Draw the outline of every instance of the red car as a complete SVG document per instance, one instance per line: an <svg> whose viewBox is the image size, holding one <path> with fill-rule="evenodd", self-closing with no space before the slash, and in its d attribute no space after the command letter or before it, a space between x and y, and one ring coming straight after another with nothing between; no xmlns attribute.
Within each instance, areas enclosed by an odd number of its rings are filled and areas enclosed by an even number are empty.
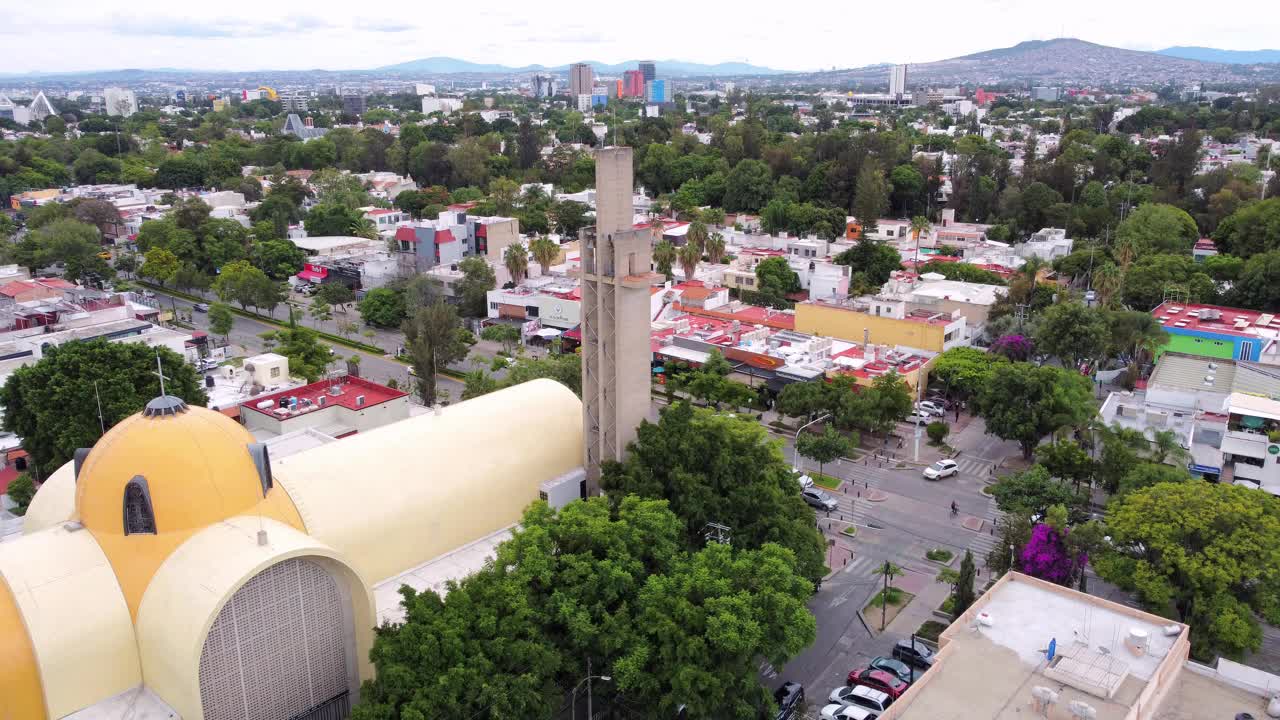
<svg viewBox="0 0 1280 720"><path fill-rule="evenodd" d="M848 685L860 685L887 693L891 698L896 699L904 693L909 686L899 678L886 671L866 667L856 669L850 672L847 679Z"/></svg>

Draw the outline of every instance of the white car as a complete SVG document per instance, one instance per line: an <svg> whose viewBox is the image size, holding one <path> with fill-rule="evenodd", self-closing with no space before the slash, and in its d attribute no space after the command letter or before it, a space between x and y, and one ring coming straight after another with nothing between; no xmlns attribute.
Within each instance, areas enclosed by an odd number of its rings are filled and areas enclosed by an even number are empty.
<svg viewBox="0 0 1280 720"><path fill-rule="evenodd" d="M874 720L878 718L878 714L870 710L852 705L845 705L834 703L825 706L821 712L821 716L822 720Z"/></svg>
<svg viewBox="0 0 1280 720"><path fill-rule="evenodd" d="M829 702L844 705L855 705L876 712L884 712L894 700L886 693L866 686L855 685L838 687L829 694Z"/></svg>
<svg viewBox="0 0 1280 720"><path fill-rule="evenodd" d="M812 488L814 484L813 479L806 474L801 473L799 470L792 469L796 474L796 478L802 489L802 490Z"/></svg>
<svg viewBox="0 0 1280 720"><path fill-rule="evenodd" d="M931 401L925 400L915 404L915 406L918 413L924 415L930 415L940 418L945 417L946 411L942 406Z"/></svg>
<svg viewBox="0 0 1280 720"><path fill-rule="evenodd" d="M924 469L923 474L924 478L930 480L937 480L957 474L958 470L958 466L956 462L952 460L944 459L936 462L932 465Z"/></svg>
<svg viewBox="0 0 1280 720"><path fill-rule="evenodd" d="M933 416L921 410L917 410L906 417L903 421L908 424L918 426L923 425L927 425L934 420Z"/></svg>

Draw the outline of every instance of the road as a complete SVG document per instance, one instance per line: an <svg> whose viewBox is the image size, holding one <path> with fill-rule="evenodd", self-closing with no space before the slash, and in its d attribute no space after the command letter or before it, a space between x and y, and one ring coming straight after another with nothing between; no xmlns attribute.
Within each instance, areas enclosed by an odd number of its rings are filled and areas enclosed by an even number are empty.
<svg viewBox="0 0 1280 720"><path fill-rule="evenodd" d="M328 342L322 338L320 342L334 350L336 358L347 358L354 354L361 355L360 375L377 383L385 384L394 378L400 387L410 387L410 379L407 364L392 359L388 356L358 350ZM233 356L250 356L267 351L266 343L259 334L280 329L266 323L234 314L233 326L228 336L228 353ZM163 308L175 309L191 317L191 324L209 333L209 322L207 313L195 312L190 301L157 291L158 301ZM461 396L464 384L448 376L437 375L437 388L448 393L447 398L457 401ZM388 343L384 340L379 344L386 347Z"/></svg>

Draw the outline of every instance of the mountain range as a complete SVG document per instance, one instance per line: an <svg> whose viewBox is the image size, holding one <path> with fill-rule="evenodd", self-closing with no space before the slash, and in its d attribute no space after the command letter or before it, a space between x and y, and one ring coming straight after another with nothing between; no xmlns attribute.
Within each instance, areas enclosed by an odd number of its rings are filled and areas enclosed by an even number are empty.
<svg viewBox="0 0 1280 720"><path fill-rule="evenodd" d="M526 74L540 72L566 72L569 64L555 66L529 65L522 67L477 63L450 57L431 57L376 68L377 71L399 73L444 74L482 74L495 75ZM788 71L737 62L729 62L709 65L675 60L654 61L663 76L720 76L773 75L782 74ZM634 60L616 64L610 64L593 61L581 61L592 66L596 74L619 75L626 70L636 70L639 62Z"/></svg>
<svg viewBox="0 0 1280 720"><path fill-rule="evenodd" d="M1248 51L1230 50L1193 46L1176 46L1157 51L1157 53L1168 56L1214 63L1239 64L1280 63L1280 50L1268 49Z"/></svg>

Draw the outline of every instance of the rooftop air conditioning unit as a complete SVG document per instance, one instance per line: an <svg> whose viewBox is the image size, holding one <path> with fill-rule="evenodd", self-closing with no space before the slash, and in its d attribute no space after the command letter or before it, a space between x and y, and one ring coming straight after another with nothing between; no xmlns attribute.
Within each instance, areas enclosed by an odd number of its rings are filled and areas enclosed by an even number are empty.
<svg viewBox="0 0 1280 720"><path fill-rule="evenodd" d="M1094 720L1097 715L1096 709L1090 705L1082 701L1077 700L1068 704L1068 709L1072 717L1076 720Z"/></svg>
<svg viewBox="0 0 1280 720"><path fill-rule="evenodd" d="M322 408L326 406L327 402L326 396L322 395L317 398L315 403L317 407Z"/></svg>
<svg viewBox="0 0 1280 720"><path fill-rule="evenodd" d="M356 407L364 407L365 403L365 395L357 395L355 401Z"/></svg>

